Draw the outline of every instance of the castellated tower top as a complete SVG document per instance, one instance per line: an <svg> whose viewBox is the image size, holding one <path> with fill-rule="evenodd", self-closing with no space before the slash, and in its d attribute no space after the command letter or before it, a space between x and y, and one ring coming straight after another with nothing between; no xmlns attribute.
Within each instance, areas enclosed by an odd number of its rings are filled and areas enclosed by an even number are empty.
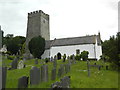
<svg viewBox="0 0 120 90"><path fill-rule="evenodd" d="M45 18L47 20L49 20L49 15L44 13L42 10L37 10L39 11L35 11L28 13L28 17L30 17L41 16Z"/></svg>

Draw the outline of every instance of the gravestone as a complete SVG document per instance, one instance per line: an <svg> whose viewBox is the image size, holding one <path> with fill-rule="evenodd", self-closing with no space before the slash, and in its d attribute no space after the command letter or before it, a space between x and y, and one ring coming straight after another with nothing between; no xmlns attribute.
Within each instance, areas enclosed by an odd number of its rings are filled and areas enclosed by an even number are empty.
<svg viewBox="0 0 120 90"><path fill-rule="evenodd" d="M40 83L40 68L34 67L34 65L30 71L30 84L32 85L36 85Z"/></svg>
<svg viewBox="0 0 120 90"><path fill-rule="evenodd" d="M65 64L65 73L68 73L70 70L70 65L69 64Z"/></svg>
<svg viewBox="0 0 120 90"><path fill-rule="evenodd" d="M59 83L58 81L52 84L51 86L53 90L55 90L53 89L57 90L57 88L62 88L66 90L68 88L70 88L70 76L67 76L63 77L62 80L61 78Z"/></svg>
<svg viewBox="0 0 120 90"><path fill-rule="evenodd" d="M65 77L61 79L61 84L62 88L70 88L70 76L65 76Z"/></svg>
<svg viewBox="0 0 120 90"><path fill-rule="evenodd" d="M98 66L98 70L101 70L101 66Z"/></svg>
<svg viewBox="0 0 120 90"><path fill-rule="evenodd" d="M62 75L62 69L60 67L58 70L58 77L61 77Z"/></svg>
<svg viewBox="0 0 120 90"><path fill-rule="evenodd" d="M61 72L62 70L62 76L65 72L64 67L64 64L60 64Z"/></svg>
<svg viewBox="0 0 120 90"><path fill-rule="evenodd" d="M7 73L7 67L2 67L2 88L5 88L6 87L6 83Z"/></svg>
<svg viewBox="0 0 120 90"><path fill-rule="evenodd" d="M57 66L57 57L55 55L53 63L53 67L56 68Z"/></svg>
<svg viewBox="0 0 120 90"><path fill-rule="evenodd" d="M69 55L67 58L68 60L68 64L71 65L71 61Z"/></svg>
<svg viewBox="0 0 120 90"><path fill-rule="evenodd" d="M73 61L71 61L75 64L76 63L75 56L73 53Z"/></svg>
<svg viewBox="0 0 120 90"><path fill-rule="evenodd" d="M12 69L17 69L18 62L18 58L15 58L11 64Z"/></svg>
<svg viewBox="0 0 120 90"><path fill-rule="evenodd" d="M19 69L23 69L25 65L24 64L23 60L21 60L18 64L17 68Z"/></svg>
<svg viewBox="0 0 120 90"><path fill-rule="evenodd" d="M35 64L38 64L38 59L35 59Z"/></svg>
<svg viewBox="0 0 120 90"><path fill-rule="evenodd" d="M60 68L58 70L58 77L61 77L64 73L64 65L62 64L60 64Z"/></svg>
<svg viewBox="0 0 120 90"><path fill-rule="evenodd" d="M89 61L87 59L87 65L88 73L88 77L90 77L90 70Z"/></svg>
<svg viewBox="0 0 120 90"><path fill-rule="evenodd" d="M23 61L26 61L26 58L24 56Z"/></svg>
<svg viewBox="0 0 120 90"><path fill-rule="evenodd" d="M2 66L0 64L0 90L2 90ZM1 58L1 55L0 57ZM2 60L3 59L1 59L1 60Z"/></svg>
<svg viewBox="0 0 120 90"><path fill-rule="evenodd" d="M56 69L54 67L51 72L51 80L55 80L56 78Z"/></svg>
<svg viewBox="0 0 120 90"><path fill-rule="evenodd" d="M54 89L56 88L56 89L57 90L57 88L61 88L62 88L61 83L62 82L58 82L58 81L54 83L50 86ZM52 89L51 88L51 90L52 90Z"/></svg>
<svg viewBox="0 0 120 90"><path fill-rule="evenodd" d="M47 82L48 80L48 66L46 65L42 65L41 68L41 81L43 82Z"/></svg>
<svg viewBox="0 0 120 90"><path fill-rule="evenodd" d="M19 78L18 81L18 88L27 88L28 87L28 83L29 77L23 76Z"/></svg>
<svg viewBox="0 0 120 90"><path fill-rule="evenodd" d="M108 65L106 65L106 70L108 70Z"/></svg>

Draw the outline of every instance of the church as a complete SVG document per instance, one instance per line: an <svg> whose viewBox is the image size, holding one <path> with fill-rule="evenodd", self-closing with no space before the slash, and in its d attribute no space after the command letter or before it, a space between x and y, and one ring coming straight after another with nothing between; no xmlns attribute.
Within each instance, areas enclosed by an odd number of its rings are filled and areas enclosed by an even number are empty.
<svg viewBox="0 0 120 90"><path fill-rule="evenodd" d="M41 36L46 39L45 45L45 49L44 54L40 57L44 59L46 58L50 58L55 56L56 55L60 54L61 56L65 54L67 55L65 56L69 56L75 54L73 55L80 54L83 50L84 52L84 50L89 52L88 58L92 59L96 59L99 60L101 55L102 55L102 54L101 37L99 32L98 35L91 35L76 37L61 38L57 39L55 38L54 40L50 40L49 21L49 15L44 13L42 10L38 10L40 11L36 11L28 13L28 21L27 26L26 41L26 45L25 49L26 53L25 52L26 56L30 56L30 52L28 48L28 44L31 39L36 36Z"/></svg>

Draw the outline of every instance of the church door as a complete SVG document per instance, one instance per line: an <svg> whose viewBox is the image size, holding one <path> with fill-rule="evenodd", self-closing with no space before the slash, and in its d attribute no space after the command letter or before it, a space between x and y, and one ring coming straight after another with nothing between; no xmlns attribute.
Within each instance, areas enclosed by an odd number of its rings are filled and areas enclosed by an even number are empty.
<svg viewBox="0 0 120 90"><path fill-rule="evenodd" d="M58 52L57 57L58 60L61 59L61 53L59 53Z"/></svg>

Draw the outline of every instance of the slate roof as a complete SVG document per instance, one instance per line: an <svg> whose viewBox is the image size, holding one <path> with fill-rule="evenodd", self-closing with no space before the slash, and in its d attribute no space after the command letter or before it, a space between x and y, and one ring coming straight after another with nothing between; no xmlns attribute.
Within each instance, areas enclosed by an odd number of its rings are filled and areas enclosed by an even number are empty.
<svg viewBox="0 0 120 90"><path fill-rule="evenodd" d="M95 37L97 37L97 41L99 46L101 44L101 40L99 36L100 35L93 35L89 36L77 37L64 38L56 39L48 41L46 41L46 47L45 45L46 49L48 49L53 46L62 46L75 45L88 44L94 44L95 42Z"/></svg>

